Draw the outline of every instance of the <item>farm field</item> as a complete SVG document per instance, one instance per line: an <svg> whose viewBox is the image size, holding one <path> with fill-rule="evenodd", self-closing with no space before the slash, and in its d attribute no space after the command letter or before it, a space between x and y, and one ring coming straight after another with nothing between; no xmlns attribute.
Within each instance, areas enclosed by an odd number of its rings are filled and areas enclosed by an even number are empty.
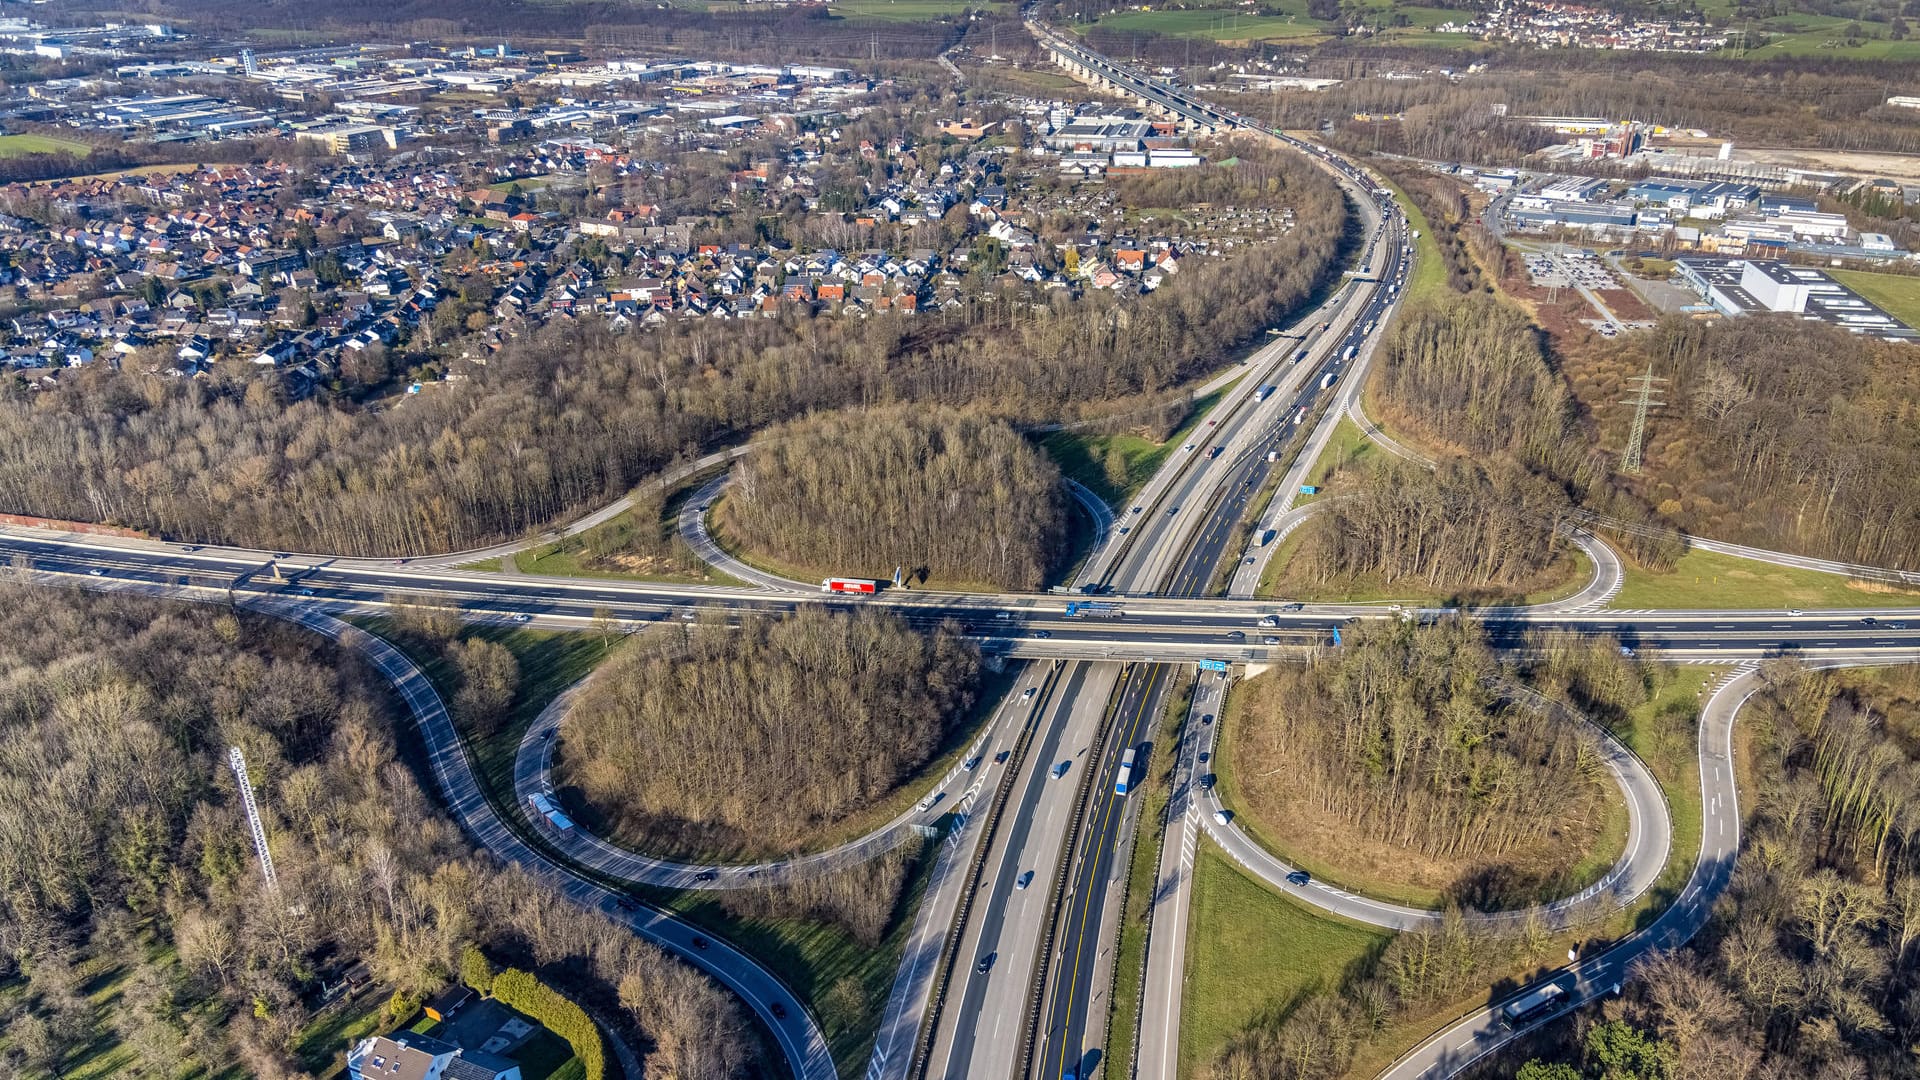
<svg viewBox="0 0 1920 1080"><path fill-rule="evenodd" d="M87 143L34 134L0 135L0 157L12 157L33 154L56 154L85 155L92 149Z"/></svg>

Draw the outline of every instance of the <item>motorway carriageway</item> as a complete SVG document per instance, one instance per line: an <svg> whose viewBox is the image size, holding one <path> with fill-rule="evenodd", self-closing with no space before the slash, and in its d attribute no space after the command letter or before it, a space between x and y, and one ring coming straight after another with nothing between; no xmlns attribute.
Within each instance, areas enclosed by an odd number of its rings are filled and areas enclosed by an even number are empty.
<svg viewBox="0 0 1920 1080"><path fill-rule="evenodd" d="M1051 595L892 593L858 601L831 595L775 596L762 591L649 583L587 582L440 571L423 573L288 563L285 582L273 581L263 559L204 549L189 553L165 545L73 536L25 537L19 529L0 533L0 558L28 557L34 570L185 587L191 592L248 594L304 601L334 612L378 612L395 597L408 596L498 621L526 614L530 621L577 628L603 609L623 623L651 622L711 608L732 614L789 612L804 602L838 607L879 606L925 628L952 619L989 650L1024 656L1110 659L1116 650L1172 649L1179 660L1209 657L1256 663L1289 655L1304 645L1330 645L1334 630L1357 619L1401 617L1378 606L1312 605L1288 612L1280 602L1225 599L1112 599L1126 610L1122 619L1066 619L1067 598ZM1530 630L1559 629L1611 637L1634 649L1736 658L1825 649L1908 649L1920 647L1920 609L1842 612L1718 611L1531 613L1522 608L1464 612L1484 621L1495 646L1515 647ZM1271 615L1280 627L1261 630L1255 622ZM1261 643L1268 636L1280 638L1277 647ZM1228 639L1237 630L1246 641Z"/></svg>
<svg viewBox="0 0 1920 1080"><path fill-rule="evenodd" d="M1077 859L1060 914L1059 951L1050 959L1050 984L1045 995L1039 1059L1041 1077L1088 1076L1106 1048L1106 1016L1110 1005L1101 988L1112 986L1110 941L1118 914L1140 799L1116 792L1121 757L1127 748L1137 748L1136 781L1149 775L1156 722L1166 708L1167 690L1177 682L1175 667L1157 664L1131 667L1122 681L1111 742L1102 756L1085 810ZM1222 493L1206 507L1208 519L1188 544L1165 592L1179 598L1205 595L1252 499L1264 484L1270 469L1284 466L1267 462L1267 451L1281 449L1293 433L1284 421L1278 430L1270 429L1236 459L1225 479L1204 490ZM1378 286L1321 368L1302 381L1298 396L1284 403L1281 417L1312 411L1323 372L1339 372L1342 348L1365 337L1365 320L1382 320L1392 299ZM1395 233L1390 225L1375 234L1389 240L1388 280L1398 263L1398 249L1390 244ZM1138 580L1155 580L1151 572Z"/></svg>

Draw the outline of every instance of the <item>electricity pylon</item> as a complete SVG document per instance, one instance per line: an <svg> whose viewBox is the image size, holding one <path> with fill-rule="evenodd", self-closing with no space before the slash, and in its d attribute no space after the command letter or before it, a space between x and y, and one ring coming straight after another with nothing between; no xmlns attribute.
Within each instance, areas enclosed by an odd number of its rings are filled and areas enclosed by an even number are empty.
<svg viewBox="0 0 1920 1080"><path fill-rule="evenodd" d="M1629 440L1622 459L1621 472L1627 474L1638 474L1642 467L1642 450L1647 418L1650 408L1665 403L1653 400L1654 386L1669 380L1651 375L1652 366L1650 361L1645 373L1627 380L1636 395L1628 403L1634 404L1635 408Z"/></svg>

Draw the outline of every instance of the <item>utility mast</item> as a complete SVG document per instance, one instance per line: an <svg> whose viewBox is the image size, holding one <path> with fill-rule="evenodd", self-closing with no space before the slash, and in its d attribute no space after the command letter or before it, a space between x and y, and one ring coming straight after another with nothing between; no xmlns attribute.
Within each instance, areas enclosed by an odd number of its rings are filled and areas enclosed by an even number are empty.
<svg viewBox="0 0 1920 1080"><path fill-rule="evenodd" d="M1642 450L1647 418L1650 408L1665 403L1653 400L1655 384L1667 382L1666 378L1658 378L1651 375L1652 366L1650 361L1645 373L1627 380L1635 395L1628 403L1635 404L1635 409L1628 444L1622 458L1621 472L1628 474L1638 474L1642 467Z"/></svg>
<svg viewBox="0 0 1920 1080"><path fill-rule="evenodd" d="M248 775L246 763L242 750L236 745L230 747L228 758L229 765L235 775L243 806L252 838L269 891L277 892L278 883L264 830Z"/></svg>

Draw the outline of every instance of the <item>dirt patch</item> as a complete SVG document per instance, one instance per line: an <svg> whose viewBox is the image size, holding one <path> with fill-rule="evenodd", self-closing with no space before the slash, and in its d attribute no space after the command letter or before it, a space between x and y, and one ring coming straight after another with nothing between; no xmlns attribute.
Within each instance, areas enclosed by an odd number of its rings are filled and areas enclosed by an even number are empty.
<svg viewBox="0 0 1920 1080"><path fill-rule="evenodd" d="M1737 156L1760 164L1846 173L1852 175L1910 180L1920 180L1920 155L1829 150L1782 148L1743 148Z"/></svg>

